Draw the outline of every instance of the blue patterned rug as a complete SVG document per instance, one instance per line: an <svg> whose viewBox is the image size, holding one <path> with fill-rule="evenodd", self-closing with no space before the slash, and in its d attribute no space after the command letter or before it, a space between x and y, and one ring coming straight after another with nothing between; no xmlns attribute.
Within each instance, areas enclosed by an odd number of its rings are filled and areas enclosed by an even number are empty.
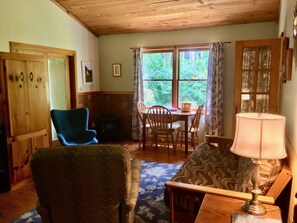
<svg viewBox="0 0 297 223"><path fill-rule="evenodd" d="M179 169L181 165L143 161L142 162L142 168L138 200L136 205L135 212L135 223L165 223L169 222L169 210L165 204L163 197L165 187L164 184L165 182L170 180L173 176ZM41 219L36 210L34 209L26 213L19 218L10 223L42 223Z"/></svg>

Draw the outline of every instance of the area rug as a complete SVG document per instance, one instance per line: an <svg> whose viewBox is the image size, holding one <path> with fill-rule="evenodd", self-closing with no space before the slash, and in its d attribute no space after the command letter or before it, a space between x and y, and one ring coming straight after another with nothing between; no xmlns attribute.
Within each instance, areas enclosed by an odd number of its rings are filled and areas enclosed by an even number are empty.
<svg viewBox="0 0 297 223"><path fill-rule="evenodd" d="M164 191L165 187L164 183L170 180L173 176L179 169L181 165L145 161L141 161L142 165L141 178L140 182L139 195L135 210L135 223L165 223L169 222L169 210L164 201ZM32 210L24 214L17 219L10 223L42 223L41 219L36 210L37 209L32 209Z"/></svg>

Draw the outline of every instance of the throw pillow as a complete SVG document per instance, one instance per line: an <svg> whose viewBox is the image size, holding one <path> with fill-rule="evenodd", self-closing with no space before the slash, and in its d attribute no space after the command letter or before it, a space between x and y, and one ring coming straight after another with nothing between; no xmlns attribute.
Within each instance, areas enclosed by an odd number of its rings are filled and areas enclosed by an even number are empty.
<svg viewBox="0 0 297 223"><path fill-rule="evenodd" d="M259 187L262 191L261 195L265 195L272 185L278 176L282 169L282 160L263 160L260 162L262 162L259 169L260 173L260 180ZM253 174L254 169L254 165L251 158L240 157L239 159L235 189L236 191L245 192L249 192L249 188L253 186L251 181Z"/></svg>

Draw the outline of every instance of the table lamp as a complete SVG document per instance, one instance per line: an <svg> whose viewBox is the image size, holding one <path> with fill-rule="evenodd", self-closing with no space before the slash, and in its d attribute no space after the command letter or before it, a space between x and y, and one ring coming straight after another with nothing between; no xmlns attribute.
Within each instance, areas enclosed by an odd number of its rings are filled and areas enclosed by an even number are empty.
<svg viewBox="0 0 297 223"><path fill-rule="evenodd" d="M250 189L253 198L242 205L242 209L246 212L256 215L262 215L267 212L262 203L257 200L258 195L262 193L259 187L259 182L260 178L259 173L259 167L261 163L261 160L276 159L281 159L286 157L285 142L285 117L279 115L264 113L238 113L236 116L236 130L232 147L230 148L231 152L237 155L253 159L254 169L253 175L251 180L253 185Z"/></svg>

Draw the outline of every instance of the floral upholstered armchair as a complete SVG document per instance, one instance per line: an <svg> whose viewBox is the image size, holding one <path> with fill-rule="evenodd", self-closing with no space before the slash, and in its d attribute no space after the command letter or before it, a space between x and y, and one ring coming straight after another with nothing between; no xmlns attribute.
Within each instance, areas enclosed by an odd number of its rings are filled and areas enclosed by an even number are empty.
<svg viewBox="0 0 297 223"><path fill-rule="evenodd" d="M134 219L134 210L138 196L138 191L140 179L141 165L140 160L131 160L128 150L124 147L116 145L97 145L73 146L49 148L37 150L34 155L31 161L32 174L38 197L37 210L41 217L43 223L52 223L59 222L68 223L72 222L89 223L93 222L118 223L132 223Z"/></svg>

